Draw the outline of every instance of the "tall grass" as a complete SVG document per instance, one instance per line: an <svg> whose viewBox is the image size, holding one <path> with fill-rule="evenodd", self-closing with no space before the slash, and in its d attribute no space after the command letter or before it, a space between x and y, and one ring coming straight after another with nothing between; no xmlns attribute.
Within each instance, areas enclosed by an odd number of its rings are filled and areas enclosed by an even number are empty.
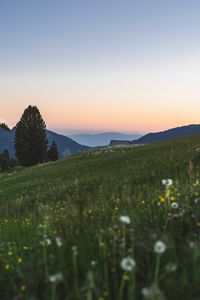
<svg viewBox="0 0 200 300"><path fill-rule="evenodd" d="M199 279L200 273L200 207L199 154L200 137L193 137L180 140L133 148L97 150L70 157L64 160L23 170L10 174L4 174L0 179L0 299L69 299L104 300L175 299L199 299L200 295ZM174 182L168 186L161 180L170 178ZM164 247L162 252L156 247L158 240Z"/></svg>

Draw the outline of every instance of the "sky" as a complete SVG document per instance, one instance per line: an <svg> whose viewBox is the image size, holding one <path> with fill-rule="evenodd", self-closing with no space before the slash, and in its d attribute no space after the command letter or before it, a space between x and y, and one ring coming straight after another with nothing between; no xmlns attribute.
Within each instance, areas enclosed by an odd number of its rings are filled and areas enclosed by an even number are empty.
<svg viewBox="0 0 200 300"><path fill-rule="evenodd" d="M11 127L16 124L27 105L37 105L49 129L67 133L113 131L132 133L142 133L151 132L188 124L200 124L200 20L199 16L200 6L200 1L186 0L81 0L0 0L0 99L1 103L0 122L5 122Z"/></svg>

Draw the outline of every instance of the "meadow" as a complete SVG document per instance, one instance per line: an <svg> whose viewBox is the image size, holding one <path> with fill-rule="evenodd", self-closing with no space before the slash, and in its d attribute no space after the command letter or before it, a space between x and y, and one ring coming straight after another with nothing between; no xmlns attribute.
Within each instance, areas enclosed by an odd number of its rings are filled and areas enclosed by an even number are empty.
<svg viewBox="0 0 200 300"><path fill-rule="evenodd" d="M48 300L138 300L142 299L153 300L195 300L200 299L200 180L199 176L200 152L200 136L186 138L143 146L111 149L101 149L75 155L53 163L49 163L29 168L19 168L12 172L0 174L0 299L27 300L43 299Z"/></svg>

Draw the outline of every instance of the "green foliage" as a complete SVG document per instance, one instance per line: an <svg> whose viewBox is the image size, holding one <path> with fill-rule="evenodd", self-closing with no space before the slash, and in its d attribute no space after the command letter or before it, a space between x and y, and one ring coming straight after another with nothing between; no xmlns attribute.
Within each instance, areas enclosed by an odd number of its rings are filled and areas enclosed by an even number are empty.
<svg viewBox="0 0 200 300"><path fill-rule="evenodd" d="M8 131L10 131L10 128L4 123L0 123L0 128L2 128Z"/></svg>
<svg viewBox="0 0 200 300"><path fill-rule="evenodd" d="M22 169L8 175L4 173L0 178L0 265L1 299L27 299L112 300L131 300L150 299L157 300L198 299L200 292L199 280L200 272L200 184L198 159L200 142L199 137L193 137L170 142L165 142L146 146L96 150L69 157L59 161ZM161 184L164 178L173 180L173 184L169 186ZM159 240L167 246L162 249L156 246Z"/></svg>
<svg viewBox="0 0 200 300"><path fill-rule="evenodd" d="M53 141L51 146L50 147L47 152L47 160L51 161L55 161L58 160L58 151L57 146L55 142L56 141Z"/></svg>
<svg viewBox="0 0 200 300"><path fill-rule="evenodd" d="M29 106L24 112L20 120L17 124L16 129L15 144L16 156L19 162L23 166L29 166L37 164L42 162L45 160L47 152L47 148L46 127L45 123L37 107L35 106Z"/></svg>

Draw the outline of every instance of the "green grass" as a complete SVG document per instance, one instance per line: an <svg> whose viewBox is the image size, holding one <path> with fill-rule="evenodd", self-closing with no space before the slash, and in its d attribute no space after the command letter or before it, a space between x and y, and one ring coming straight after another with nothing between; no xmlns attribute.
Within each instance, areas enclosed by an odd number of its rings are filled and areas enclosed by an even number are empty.
<svg viewBox="0 0 200 300"><path fill-rule="evenodd" d="M200 136L195 136L179 140L132 148L93 151L69 157L63 160L26 169L19 169L12 173L5 173L0 175L0 299L50 299L123 300L136 300L145 299L158 300L199 299L200 293L199 279L200 271L200 186L198 177L200 154L196 149L200 148ZM122 269L120 261L129 256L137 263L130 273ZM154 245L159 239L166 244L166 251L162 254L155 253ZM164 187L161 182L163 178L173 178L173 185L168 188ZM123 215L128 215L132 223L124 224L118 219ZM171 208L172 201L178 203L178 208ZM146 297L141 293L146 287Z"/></svg>

